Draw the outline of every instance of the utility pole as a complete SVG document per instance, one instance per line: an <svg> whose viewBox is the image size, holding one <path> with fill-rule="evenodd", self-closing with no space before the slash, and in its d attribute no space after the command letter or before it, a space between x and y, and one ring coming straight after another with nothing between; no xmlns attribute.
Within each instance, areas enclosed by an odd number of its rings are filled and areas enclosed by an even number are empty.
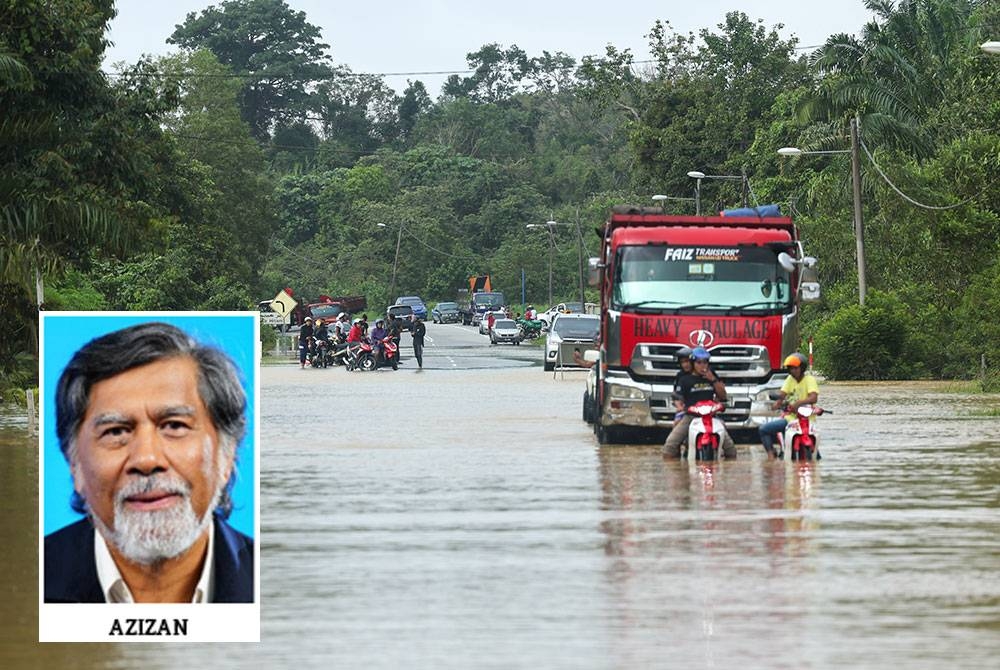
<svg viewBox="0 0 1000 670"><path fill-rule="evenodd" d="M579 280L580 300L581 306L585 305L585 292L584 269L584 244L581 227L579 207L577 205L576 210L576 226L578 235L579 275Z"/></svg>
<svg viewBox="0 0 1000 670"><path fill-rule="evenodd" d="M391 280L389 300L392 301L394 300L395 289L397 270L401 241L401 237L403 228L403 224L401 220L398 225L399 229L397 237L397 242L394 260L392 276Z"/></svg>
<svg viewBox="0 0 1000 670"><path fill-rule="evenodd" d="M856 241L857 264L859 297L859 303L863 306L865 302L866 292L866 268L864 246L864 234L862 210L860 161L859 118L856 114L851 120L850 127L851 145L852 178L854 213L854 225Z"/></svg>

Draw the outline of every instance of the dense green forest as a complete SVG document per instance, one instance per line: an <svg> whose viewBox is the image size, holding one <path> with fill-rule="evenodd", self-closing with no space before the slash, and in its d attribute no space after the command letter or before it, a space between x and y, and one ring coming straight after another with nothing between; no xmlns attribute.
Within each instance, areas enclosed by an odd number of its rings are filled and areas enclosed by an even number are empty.
<svg viewBox="0 0 1000 670"><path fill-rule="evenodd" d="M588 256L599 249L594 232L614 203L651 204L652 194L668 195L667 211L694 214L692 169L716 175L747 175L756 202L779 202L800 224L808 253L817 257L825 298L806 309L805 336L814 336L821 369L833 378L970 378L1000 361L1000 57L980 50L980 43L1000 37L1000 4L983 0L865 0L874 19L852 35L831 35L819 49L801 49L793 36L737 11L695 34L677 34L666 21L635 29L648 37L654 59L644 63L610 44L603 56L578 58L558 51L528 54L515 45L489 44L467 55L468 75L451 75L435 100L418 79L398 94L380 78L335 63L318 27L280 0L229 0L187 17L169 38L179 55L137 62L112 71L102 64L113 0L21 0L0 6L0 201L1 369L7 389L37 383L37 299L44 289L44 309L192 310L247 309L286 286L305 299L325 294L365 294L374 310L388 303L397 239L400 243L395 293L451 300L470 274L491 273L495 286L520 302L523 270L528 301L547 302L550 248L554 249L555 299L578 296L578 223ZM868 295L859 305L849 156L839 153L782 158L779 147L836 152L850 147L849 122L860 119ZM704 211L740 203L739 182L703 180L700 194ZM553 219L569 224L552 229L526 227Z"/></svg>

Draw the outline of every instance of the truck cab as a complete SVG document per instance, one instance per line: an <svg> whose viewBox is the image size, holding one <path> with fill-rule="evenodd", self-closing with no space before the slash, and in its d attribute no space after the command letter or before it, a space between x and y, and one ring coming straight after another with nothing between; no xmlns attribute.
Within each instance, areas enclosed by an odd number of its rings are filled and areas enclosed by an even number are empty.
<svg viewBox="0 0 1000 670"><path fill-rule="evenodd" d="M733 216L699 217L665 215L658 209L615 208L604 229L601 258L592 259L593 277L601 288L601 359L594 391L595 430L602 442L613 441L628 427L665 430L673 424L674 408L670 398L679 368L676 353L679 348L702 346L711 352L713 369L724 380L729 400L723 419L734 437L751 435L765 416L769 393L779 388L785 377L781 364L784 356L799 348L799 309L808 283L808 298L818 296L818 284L803 281L803 271L815 265L815 260L804 256L792 219L778 216Z"/></svg>

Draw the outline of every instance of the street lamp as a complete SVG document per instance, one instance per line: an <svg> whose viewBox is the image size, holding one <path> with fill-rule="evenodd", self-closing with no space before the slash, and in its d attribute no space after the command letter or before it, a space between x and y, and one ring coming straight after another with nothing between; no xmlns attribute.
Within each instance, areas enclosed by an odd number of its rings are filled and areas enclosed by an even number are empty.
<svg viewBox="0 0 1000 670"><path fill-rule="evenodd" d="M398 260L401 242L401 237L403 229L403 223L400 221L398 225L399 229L397 237L397 243L396 247L391 281L389 295L389 300L394 300L393 295L395 291L396 276L397 272ZM381 228L385 228L388 226L383 223L378 223L377 226Z"/></svg>
<svg viewBox="0 0 1000 670"><path fill-rule="evenodd" d="M652 196L651 195L651 199L659 204L661 208L664 207L664 202L669 200L682 201L696 201L697 205L697 198L679 197L657 194Z"/></svg>
<svg viewBox="0 0 1000 670"><path fill-rule="evenodd" d="M553 300L553 257L555 254L555 236L554 231L555 227L562 225L568 226L575 225L567 222L558 222L554 220L550 220L543 224L526 224L526 228L530 229L541 228L547 228L549 235L550 246L549 263L549 304L551 307ZM575 224L578 238L578 266L580 301L583 305L585 300L584 285L583 252L583 241L579 218L579 211L577 211L577 216Z"/></svg>
<svg viewBox="0 0 1000 670"><path fill-rule="evenodd" d="M548 301L550 308L553 301L553 258L555 251L555 244L553 228L555 221L544 224L526 224L526 229L546 228L548 232L550 245L549 261L548 292Z"/></svg>
<svg viewBox="0 0 1000 670"><path fill-rule="evenodd" d="M859 125L857 115L850 121L851 149L847 150L819 151L807 151L792 147L785 147L778 150L779 155L788 156L834 154L850 153L852 166L852 184L857 263L859 298L859 304L864 306L867 289L866 278L866 268L861 194Z"/></svg>
<svg viewBox="0 0 1000 670"><path fill-rule="evenodd" d="M988 41L983 43L980 47L983 52L989 54L1000 54L1000 41Z"/></svg>
<svg viewBox="0 0 1000 670"><path fill-rule="evenodd" d="M688 171L687 176L696 180L696 215L701 216L700 199L700 184L703 179L734 180L739 180L742 184L742 206L746 208L747 204L748 179L746 174L738 175L708 175L700 171Z"/></svg>

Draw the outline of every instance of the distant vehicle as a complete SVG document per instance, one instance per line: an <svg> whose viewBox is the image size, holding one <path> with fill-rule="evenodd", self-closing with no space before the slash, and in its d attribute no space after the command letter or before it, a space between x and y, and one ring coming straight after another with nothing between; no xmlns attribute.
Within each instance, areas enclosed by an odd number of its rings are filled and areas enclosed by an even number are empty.
<svg viewBox="0 0 1000 670"><path fill-rule="evenodd" d="M484 313L488 311L495 311L500 309L506 305L504 294L501 292L480 292L471 295L468 305L460 306L460 310L464 324L469 325L469 324L478 326Z"/></svg>
<svg viewBox="0 0 1000 670"><path fill-rule="evenodd" d="M349 296L333 297L321 295L318 301L307 305L308 314L314 319L322 318L325 323L329 324L336 320L341 312L351 314L362 311L367 308L367 299L363 296Z"/></svg>
<svg viewBox="0 0 1000 670"><path fill-rule="evenodd" d="M490 339L492 344L507 343L515 345L519 345L521 340L519 327L514 320L506 318L496 319L493 327L490 331Z"/></svg>
<svg viewBox="0 0 1000 670"><path fill-rule="evenodd" d="M547 335L544 350L544 371L552 371L556 367L575 366L573 359L573 349L580 349L581 355L588 349L595 349L600 331L600 316L580 313L557 314Z"/></svg>
<svg viewBox="0 0 1000 670"><path fill-rule="evenodd" d="M489 335L490 332L488 326L488 316L489 312L483 314L480 320L478 328L479 328L479 334L485 335ZM493 311L494 319L497 320L507 318L506 313L502 311Z"/></svg>
<svg viewBox="0 0 1000 670"><path fill-rule="evenodd" d="M537 319L543 321L543 328L549 328L556 315L570 313L584 313L585 309L583 304L578 302L561 302L551 307L547 310L538 314Z"/></svg>
<svg viewBox="0 0 1000 670"><path fill-rule="evenodd" d="M431 310L431 314L433 323L456 323L460 321L460 316L457 303L453 302L440 302Z"/></svg>
<svg viewBox="0 0 1000 670"><path fill-rule="evenodd" d="M426 321L428 309L422 299L418 296L401 296L396 299L395 304L398 305L409 305L412 309L414 314L419 318Z"/></svg>
<svg viewBox="0 0 1000 670"><path fill-rule="evenodd" d="M391 305L387 310L386 317L387 322L390 321L392 316L394 316L398 319L402 319L406 329L412 332L413 326L413 320L414 310L410 305L404 304Z"/></svg>

